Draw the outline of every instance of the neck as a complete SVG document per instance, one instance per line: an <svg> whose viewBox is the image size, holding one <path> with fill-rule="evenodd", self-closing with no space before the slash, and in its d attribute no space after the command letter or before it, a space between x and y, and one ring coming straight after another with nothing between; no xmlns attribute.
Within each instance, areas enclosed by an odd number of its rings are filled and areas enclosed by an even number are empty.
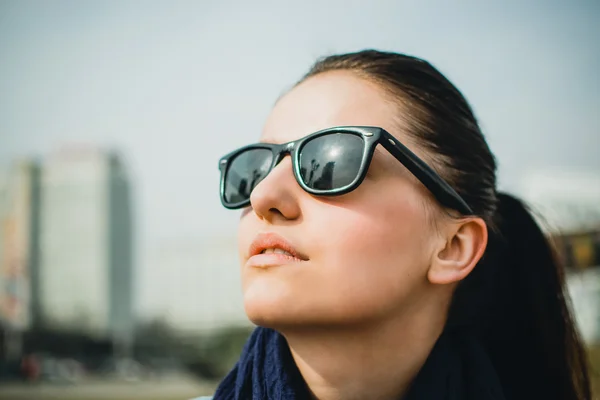
<svg viewBox="0 0 600 400"><path fill-rule="evenodd" d="M314 398L319 400L384 399L398 399L402 398L426 360L443 329L445 322L445 315L440 315L439 309L422 310L409 316L398 317L367 326L338 329L330 327L317 329L288 330L282 331L289 345L293 357Z"/></svg>

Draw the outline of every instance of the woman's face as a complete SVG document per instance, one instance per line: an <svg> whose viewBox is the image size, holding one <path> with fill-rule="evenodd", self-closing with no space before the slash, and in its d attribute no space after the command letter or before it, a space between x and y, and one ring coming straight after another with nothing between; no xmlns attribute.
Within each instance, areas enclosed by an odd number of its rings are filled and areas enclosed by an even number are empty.
<svg viewBox="0 0 600 400"><path fill-rule="evenodd" d="M386 150L378 146L364 182L354 192L338 197L316 197L305 192L295 180L289 155L252 191L251 206L242 213L239 229L239 248L245 310L255 324L277 328L289 326L327 326L374 323L408 312L415 312L428 290L427 274L433 250L434 229L431 197L425 188ZM387 100L379 87L346 71L325 73L308 79L280 99L267 120L261 142L284 143L328 127L348 125L379 126L389 131L419 155L423 155L404 133L398 107ZM280 254L252 255L265 247L285 247L280 239L285 240L297 254L296 258Z"/></svg>

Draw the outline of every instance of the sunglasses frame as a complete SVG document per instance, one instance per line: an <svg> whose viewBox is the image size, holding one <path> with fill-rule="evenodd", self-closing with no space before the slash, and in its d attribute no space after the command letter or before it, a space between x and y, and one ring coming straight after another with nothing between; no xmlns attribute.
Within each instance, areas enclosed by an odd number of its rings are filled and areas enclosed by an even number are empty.
<svg viewBox="0 0 600 400"><path fill-rule="evenodd" d="M237 209L247 207L250 203L250 199L235 203L225 202L225 183L230 163L239 155L251 149L269 149L273 155L272 163L268 171L267 175L289 154L292 159L293 173L298 184L308 193L318 196L334 196L348 193L356 189L363 181L371 162L376 147L379 143L412 173L433 195L441 205L455 210L464 215L472 215L473 211L459 194L427 164L388 132L382 128L367 126L341 126L324 129L308 135L300 139L281 144L257 143L242 147L222 157L219 162L219 168L221 172L220 187L220 194L222 205L229 209ZM364 144L362 160L356 178L349 184L343 187L329 190L321 190L310 188L303 182L300 171L300 152L306 143L319 137L336 133L349 134L360 136Z"/></svg>

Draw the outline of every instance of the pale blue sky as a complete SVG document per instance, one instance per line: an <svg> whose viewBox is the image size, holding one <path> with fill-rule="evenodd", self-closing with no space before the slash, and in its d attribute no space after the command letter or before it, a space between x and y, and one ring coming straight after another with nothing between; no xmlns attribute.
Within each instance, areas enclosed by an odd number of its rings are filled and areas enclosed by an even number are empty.
<svg viewBox="0 0 600 400"><path fill-rule="evenodd" d="M231 232L238 215L222 209L218 200L218 158L232 148L255 140L276 97L305 72L316 57L334 52L374 48L407 52L430 60L452 79L471 101L500 163L500 182L506 188L517 188L522 171L549 166L585 168L600 172L600 2L592 0L567 2L554 0L485 2L479 1L323 1L4 1L0 2L0 161L4 163L17 156L42 155L67 143L115 146L125 154L135 180L141 247L151 246L163 240Z"/></svg>

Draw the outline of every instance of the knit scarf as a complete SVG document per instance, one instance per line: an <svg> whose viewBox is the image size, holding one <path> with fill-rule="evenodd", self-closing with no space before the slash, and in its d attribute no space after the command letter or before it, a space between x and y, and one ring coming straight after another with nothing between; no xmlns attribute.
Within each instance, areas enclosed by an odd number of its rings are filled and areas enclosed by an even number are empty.
<svg viewBox="0 0 600 400"><path fill-rule="evenodd" d="M438 340L428 358L403 400L505 400L500 383L487 355L476 339L464 334L444 333ZM214 400L308 400L310 396L307 386L294 362L285 338L273 329L257 328L252 334L246 344L239 360L233 369L220 384L214 396Z"/></svg>

